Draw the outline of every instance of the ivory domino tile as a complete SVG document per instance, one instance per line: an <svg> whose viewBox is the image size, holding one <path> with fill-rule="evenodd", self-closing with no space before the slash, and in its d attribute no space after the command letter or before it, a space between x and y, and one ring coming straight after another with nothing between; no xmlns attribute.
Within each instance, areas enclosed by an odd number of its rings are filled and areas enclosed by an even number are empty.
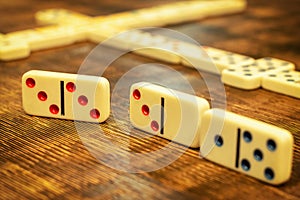
<svg viewBox="0 0 300 200"><path fill-rule="evenodd" d="M211 161L237 171L271 184L277 185L287 181L290 177L292 168L293 142L293 137L289 131L263 122L239 115L219 109L212 109L205 112L202 121L202 125L200 133L200 152L203 157ZM223 127L219 130L215 127Z"/></svg>
<svg viewBox="0 0 300 200"><path fill-rule="evenodd" d="M298 98L300 98L300 73L299 71L295 71L283 70L283 71L271 73L263 77L262 82L262 86L264 89L272 91L283 94Z"/></svg>
<svg viewBox="0 0 300 200"><path fill-rule="evenodd" d="M130 114L130 120L133 126L147 132L179 143L194 148L199 147L199 131L202 124L202 114L209 109L209 104L205 99L184 93L146 82L140 82L132 85L130 92L130 106L129 110Z"/></svg>
<svg viewBox="0 0 300 200"><path fill-rule="evenodd" d="M26 113L32 115L55 118L75 120L91 122L103 122L109 117L110 111L110 89L108 80L102 77L54 72L36 70L32 70L25 73L22 78L22 95L23 107Z"/></svg>

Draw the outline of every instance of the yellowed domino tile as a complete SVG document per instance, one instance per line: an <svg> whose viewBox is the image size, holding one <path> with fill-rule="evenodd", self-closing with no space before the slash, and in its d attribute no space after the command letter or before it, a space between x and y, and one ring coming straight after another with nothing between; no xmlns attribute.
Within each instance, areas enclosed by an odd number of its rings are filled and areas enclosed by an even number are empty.
<svg viewBox="0 0 300 200"><path fill-rule="evenodd" d="M205 71L216 74L220 74L221 72L219 68L214 64L210 58L203 49L202 47L196 44L192 44L180 41L177 41L176 51L181 57L181 64L188 67L192 67L202 71Z"/></svg>
<svg viewBox="0 0 300 200"><path fill-rule="evenodd" d="M162 61L170 63L179 64L181 60L181 56L176 52L175 51L177 44L171 39L167 37L163 37L163 36L156 34L144 33L142 34L146 36L143 36L135 42L139 45L132 45L136 47L135 48L134 53L148 57Z"/></svg>
<svg viewBox="0 0 300 200"><path fill-rule="evenodd" d="M44 27L14 32L7 34L8 35L6 36L12 40L21 41L26 41L29 45L31 50L34 51L45 49L67 45L74 43L76 40L76 34L77 34L74 30L65 28L60 26L48 26Z"/></svg>
<svg viewBox="0 0 300 200"><path fill-rule="evenodd" d="M52 26L13 32L6 35L9 40L14 40L21 41L29 46L30 51L34 51L67 45L88 39L95 42L100 42L120 32L130 28L153 26L162 26L169 24L192 20L203 17L203 12L206 15L210 14L207 10L213 12L214 9L218 9L223 6L222 14L236 12L242 8L243 0L232 3L227 3L226 6L218 1L214 2L214 4L208 1L178 2L165 5L147 8L103 16L93 17L64 9L48 9L37 12L35 16L38 23L43 24L59 24L59 27ZM157 55L158 51L150 48L140 51L140 54L161 60L178 63L176 56L171 55L169 60L164 58L171 54L167 51L160 51L162 56ZM172 45L164 44L164 49L173 49ZM15 54L16 57L20 57L25 56L25 50L22 54ZM4 59L12 59L15 56L3 58ZM170 12L169 9L177 11ZM5 54L3 49L1 55ZM9 52L7 48L5 52Z"/></svg>
<svg viewBox="0 0 300 200"><path fill-rule="evenodd" d="M157 85L145 82L139 82L132 85L130 91L130 120L133 126L147 132L179 143L191 147L195 148L199 147L199 131L202 124L202 114L209 109L209 104L206 100L202 98L177 91Z"/></svg>
<svg viewBox="0 0 300 200"><path fill-rule="evenodd" d="M102 77L55 72L36 70L32 70L25 73L22 78L22 102L24 111L28 114L45 117L94 122L103 122L110 116L110 88L108 80Z"/></svg>
<svg viewBox="0 0 300 200"><path fill-rule="evenodd" d="M7 61L8 61L25 58L29 56L30 54L30 50L29 46L26 42L22 41L17 41L3 38L0 38L0 60Z"/></svg>
<svg viewBox="0 0 300 200"><path fill-rule="evenodd" d="M287 70L283 70L281 71L277 71L271 72L264 76L262 80L262 86L264 89L283 94L298 98L300 98L300 72L298 71Z"/></svg>
<svg viewBox="0 0 300 200"><path fill-rule="evenodd" d="M43 25L54 24L74 25L87 23L92 17L76 12L69 10L58 8L60 9L49 9L41 10L36 13L35 14L35 18L38 23L39 24Z"/></svg>
<svg viewBox="0 0 300 200"><path fill-rule="evenodd" d="M220 109L212 109L205 112L202 119L202 125L200 133L200 152L203 157L211 161L221 165L271 184L277 185L285 182L291 177L293 150L293 137L291 133L284 129L253 119Z"/></svg>
<svg viewBox="0 0 300 200"><path fill-rule="evenodd" d="M292 70L296 67L293 63L279 59L267 57L268 58L262 58L255 60L255 62L251 64L236 66L226 69L222 71L222 77L221 75L222 82L230 86L236 87L242 89L249 90L256 89L260 87L261 87L263 76L267 75L269 73L273 73L277 71L288 70Z"/></svg>
<svg viewBox="0 0 300 200"><path fill-rule="evenodd" d="M89 27L85 26L84 30L88 30L87 35L88 40L93 41L91 42L99 43L105 41L104 45L108 45L116 48L123 49L125 41L121 40L118 40L119 38L115 36L122 32L122 29L114 28L108 25L97 25L99 26L95 26ZM109 38L114 38L113 42L114 41L118 41L119 42L113 43L111 39Z"/></svg>

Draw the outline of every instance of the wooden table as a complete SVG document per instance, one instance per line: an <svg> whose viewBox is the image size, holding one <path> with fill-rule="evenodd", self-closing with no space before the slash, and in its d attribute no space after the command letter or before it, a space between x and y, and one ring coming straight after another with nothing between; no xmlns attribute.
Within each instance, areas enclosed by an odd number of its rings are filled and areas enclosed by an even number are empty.
<svg viewBox="0 0 300 200"><path fill-rule="evenodd" d="M80 42L70 46L35 52L28 58L16 61L0 62L0 131L0 199L44 199L48 198L63 199L234 199L300 199L300 100L261 89L247 91L225 86L227 105L227 110L288 129L293 135L295 140L292 177L287 183L275 187L212 163L199 157L199 149L190 149L175 143L170 142L158 137L151 137L132 128L126 117L128 110L127 90L116 92L112 107L120 116L112 116L104 123L99 125L25 115L22 108L21 95L21 75L27 71L33 69L77 73L81 64L96 44L89 42ZM186 34L202 44L247 55L256 58L271 56L294 62L300 71L300 42L299 35L300 5L298 0L281 1L277 0L271 1L263 0L257 1L249 0L248 8L244 13L184 23L166 27ZM49 8L64 8L95 16L158 5L173 1L139 1L135 0L123 1L96 1L72 0L59 1L11 0L0 2L0 32L4 33L36 27L33 14L39 10ZM116 87L119 80L124 74L139 65L157 61L130 53L114 61L103 75L110 80L112 90ZM210 95L205 85L196 84L200 77L197 71L183 66L162 63L183 74L196 90L197 95L210 101ZM169 152L164 152L154 159L132 158L130 154L146 155L165 146L169 148ZM96 143L100 153L96 159L85 145L87 141ZM181 82L172 77L166 81L176 89L188 92ZM216 106L222 105L217 99L222 87L216 87L209 90L215 97ZM100 128L104 131L96 137L91 137L87 134ZM151 68L145 72L157 77L158 70ZM167 165L154 171L147 171L142 169L158 167L162 165ZM206 74L213 80L218 80L219 76ZM81 72L88 74L96 74L95 70ZM173 162L172 155L181 155ZM108 54L117 50L107 48ZM96 65L102 66L101 61L97 61ZM135 74L132 78L139 78L139 74Z"/></svg>

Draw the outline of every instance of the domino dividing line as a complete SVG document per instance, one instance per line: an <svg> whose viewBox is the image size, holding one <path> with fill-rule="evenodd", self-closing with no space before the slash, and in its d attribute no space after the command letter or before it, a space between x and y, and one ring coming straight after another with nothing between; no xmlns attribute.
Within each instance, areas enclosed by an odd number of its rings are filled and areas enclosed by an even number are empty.
<svg viewBox="0 0 300 200"><path fill-rule="evenodd" d="M60 94L61 100L60 98L61 110L61 115L64 116L65 114L65 101L64 86L64 81L60 81Z"/></svg>
<svg viewBox="0 0 300 200"><path fill-rule="evenodd" d="M161 97L161 124L160 122L161 126L160 133L162 136L164 133L164 127L165 113L164 114L165 110L164 112L165 104L165 98Z"/></svg>
<svg viewBox="0 0 300 200"><path fill-rule="evenodd" d="M240 153L240 139L241 131L239 128L237 131L237 139L236 152L236 156L235 167L238 168L239 168Z"/></svg>

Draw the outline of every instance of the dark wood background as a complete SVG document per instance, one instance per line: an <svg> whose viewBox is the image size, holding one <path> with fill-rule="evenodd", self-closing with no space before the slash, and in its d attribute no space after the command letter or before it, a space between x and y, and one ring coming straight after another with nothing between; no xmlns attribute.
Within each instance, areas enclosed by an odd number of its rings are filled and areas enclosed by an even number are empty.
<svg viewBox="0 0 300 200"><path fill-rule="evenodd" d="M158 137L147 137L142 133L132 129L127 119L110 117L107 122L100 124L105 133L93 138L86 134L79 135L77 131L82 126L85 134L95 131L100 125L81 123L76 124L72 121L46 118L26 115L22 109L21 96L21 75L31 69L36 69L76 73L84 59L97 44L89 42L82 42L65 47L35 52L29 58L8 62L0 62L0 166L0 199L44 199L49 198L64 199L234 199L300 199L300 100L261 89L246 91L226 86L227 110L269 123L289 130L293 134L295 141L292 177L288 182L279 186L272 186L247 176L222 167L200 158L197 149L188 149L180 145L172 143ZM271 56L294 62L300 71L300 40L299 36L300 24L300 5L298 0L258 0L249 0L248 9L243 13L173 25L167 27L186 34L203 44L251 56L255 58ZM49 8L64 8L95 16L158 5L174 1L140 1L136 0L122 1L102 1L68 0L62 1L10 0L0 2L0 32L4 33L36 27L34 13L39 10ZM146 153L155 151L167 145L174 154L183 153L178 159L165 167L151 172L130 173L108 166L119 162L119 167L125 164L123 159L130 153ZM155 61L138 55L128 54L114 62L104 74L109 80L113 89L120 77L127 71L138 65ZM166 154L152 162L136 159L131 163L132 167L143 165L151 167L168 161L172 154ZM195 70L178 65L168 65L181 73L192 83L199 78ZM126 93L120 92L120 101L115 100L111 106L125 116L127 115ZM102 152L100 159L95 158L85 146L83 141L95 141ZM210 101L208 90L202 85L193 84L198 95ZM169 82L176 88L185 90L177 80L170 78ZM212 88L212 93L217 96L220 91L220 87ZM116 146L123 150L118 156L114 156ZM149 70L154 77L159 71ZM213 79L218 80L219 76L209 75ZM116 51L108 48L106 52ZM127 128L131 130L128 136ZM90 71L86 74L95 74ZM109 144L105 138L109 138Z"/></svg>

